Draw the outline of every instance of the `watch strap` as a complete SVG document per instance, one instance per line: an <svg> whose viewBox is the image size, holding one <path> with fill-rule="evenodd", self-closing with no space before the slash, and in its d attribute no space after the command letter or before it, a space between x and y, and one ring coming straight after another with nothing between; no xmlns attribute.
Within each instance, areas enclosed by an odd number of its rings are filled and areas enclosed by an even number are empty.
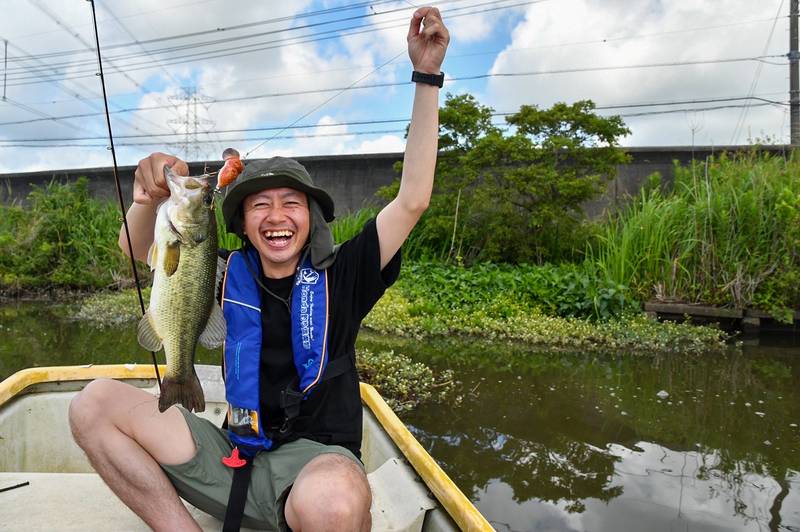
<svg viewBox="0 0 800 532"><path fill-rule="evenodd" d="M436 86L440 88L443 87L444 77L444 71L439 74L432 74L424 73L417 71L412 71L411 82L422 83Z"/></svg>

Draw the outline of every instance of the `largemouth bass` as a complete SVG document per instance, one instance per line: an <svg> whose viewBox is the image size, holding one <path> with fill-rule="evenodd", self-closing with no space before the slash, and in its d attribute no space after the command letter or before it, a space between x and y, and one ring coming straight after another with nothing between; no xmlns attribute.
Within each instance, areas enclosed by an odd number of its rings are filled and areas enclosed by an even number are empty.
<svg viewBox="0 0 800 532"><path fill-rule="evenodd" d="M137 334L139 343L145 348L155 352L163 347L168 365L162 381L159 409L161 413L174 404L179 403L189 410L201 412L205 409L204 395L194 368L195 349L198 341L205 347L216 348L225 340L226 326L222 312L215 299L215 284L217 264L217 237L212 188L204 177L178 176L169 167L165 167L165 178L170 190L170 196L158 209L154 232L154 241L150 251L149 262L153 271L153 283L148 310L139 323Z"/></svg>

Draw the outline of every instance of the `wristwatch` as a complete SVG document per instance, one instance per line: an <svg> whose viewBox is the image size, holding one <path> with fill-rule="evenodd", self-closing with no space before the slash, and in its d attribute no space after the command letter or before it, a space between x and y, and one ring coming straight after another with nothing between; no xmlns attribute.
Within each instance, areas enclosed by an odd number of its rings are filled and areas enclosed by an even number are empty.
<svg viewBox="0 0 800 532"><path fill-rule="evenodd" d="M436 86L440 88L443 86L444 78L445 75L443 71L439 74L429 74L416 71L412 71L411 82L422 83Z"/></svg>

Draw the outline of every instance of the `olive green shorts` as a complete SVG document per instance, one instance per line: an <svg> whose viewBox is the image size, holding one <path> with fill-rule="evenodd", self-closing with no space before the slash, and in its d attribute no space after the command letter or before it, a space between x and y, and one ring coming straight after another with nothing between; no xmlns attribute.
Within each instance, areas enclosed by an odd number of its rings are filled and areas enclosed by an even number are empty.
<svg viewBox="0 0 800 532"><path fill-rule="evenodd" d="M308 439L302 439L282 445L273 451L259 453L255 459L242 522L242 527L271 530L288 530L284 514L284 506L290 489L301 469L316 456L327 453L334 453L346 456L363 468L363 464L346 448L334 445L325 445ZM226 431L180 407L192 434L197 448L195 456L186 463L177 465L161 465L182 499L222 521L225 515L234 470L221 463L222 457L229 456L233 447Z"/></svg>

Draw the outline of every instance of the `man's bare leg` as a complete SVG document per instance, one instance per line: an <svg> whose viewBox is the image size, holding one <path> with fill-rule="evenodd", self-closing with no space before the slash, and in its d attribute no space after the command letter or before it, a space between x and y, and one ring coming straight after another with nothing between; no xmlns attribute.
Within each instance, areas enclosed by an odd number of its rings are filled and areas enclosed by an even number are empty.
<svg viewBox="0 0 800 532"><path fill-rule="evenodd" d="M197 448L181 411L173 407L159 414L156 397L138 388L113 380L101 379L92 382L72 400L69 410L69 421L75 441L86 453L93 467L119 498L154 530L201 530L184 506L159 464L172 465L188 462L194 455Z"/></svg>
<svg viewBox="0 0 800 532"><path fill-rule="evenodd" d="M346 531L363 532L371 530L371 493L366 476L361 468L349 458L338 454L330 453L317 456L302 469L293 485L287 499L284 511L288 526L295 532L308 531Z"/></svg>

